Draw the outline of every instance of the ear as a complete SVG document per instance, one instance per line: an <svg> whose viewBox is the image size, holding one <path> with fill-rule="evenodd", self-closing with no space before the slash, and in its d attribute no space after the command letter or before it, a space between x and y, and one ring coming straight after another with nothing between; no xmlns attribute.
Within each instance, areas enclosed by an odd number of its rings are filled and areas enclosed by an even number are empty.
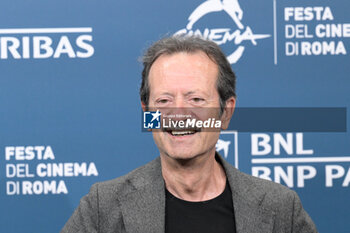
<svg viewBox="0 0 350 233"><path fill-rule="evenodd" d="M225 106L221 117L222 125L221 129L226 130L228 128L230 120L234 112L236 101L237 100L233 97L231 97L226 101Z"/></svg>
<svg viewBox="0 0 350 233"><path fill-rule="evenodd" d="M142 101L141 100L141 105L143 112L147 111L147 109L146 104ZM147 129L147 131L151 132L153 130L151 129Z"/></svg>
<svg viewBox="0 0 350 233"><path fill-rule="evenodd" d="M141 102L141 106L143 111L145 112L146 110L146 105L142 100Z"/></svg>

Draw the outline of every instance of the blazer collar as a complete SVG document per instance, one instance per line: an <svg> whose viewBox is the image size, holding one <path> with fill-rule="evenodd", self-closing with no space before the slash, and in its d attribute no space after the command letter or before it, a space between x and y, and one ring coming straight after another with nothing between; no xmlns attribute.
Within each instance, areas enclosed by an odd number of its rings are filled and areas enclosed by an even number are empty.
<svg viewBox="0 0 350 233"><path fill-rule="evenodd" d="M120 202L126 231L129 233L165 233L165 186L161 171L161 165L159 157L143 167L142 172L138 172L130 181L134 187L133 191L129 192L118 198ZM275 214L274 212L263 207L262 203L266 194L258 189L252 182L249 176L240 172L227 162L217 153L218 159L223 166L232 192L236 229L236 233L248 233L257 232L261 233L268 232L272 232Z"/></svg>

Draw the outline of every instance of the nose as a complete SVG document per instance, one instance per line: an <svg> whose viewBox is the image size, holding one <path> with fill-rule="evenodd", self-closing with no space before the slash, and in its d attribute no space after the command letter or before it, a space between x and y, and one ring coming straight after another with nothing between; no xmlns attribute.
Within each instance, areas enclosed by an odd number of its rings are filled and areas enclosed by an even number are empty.
<svg viewBox="0 0 350 233"><path fill-rule="evenodd" d="M180 98L176 98L174 102L174 110L173 108L174 114L185 116L189 114L191 105L188 103L184 97L178 97Z"/></svg>
<svg viewBox="0 0 350 233"><path fill-rule="evenodd" d="M182 109L187 107L185 106L189 107L188 106L184 98L182 97L177 97L174 102L174 108L178 109Z"/></svg>

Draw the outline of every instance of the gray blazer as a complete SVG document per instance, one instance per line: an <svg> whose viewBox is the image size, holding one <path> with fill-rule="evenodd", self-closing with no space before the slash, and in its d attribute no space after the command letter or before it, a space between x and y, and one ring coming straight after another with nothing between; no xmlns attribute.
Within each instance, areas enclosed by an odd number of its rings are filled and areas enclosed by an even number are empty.
<svg viewBox="0 0 350 233"><path fill-rule="evenodd" d="M164 233L165 225L165 188L161 170L160 157L122 177L109 181L94 184L88 194L82 198L79 205L60 233L105 233L109 232L120 233ZM220 157L232 191L232 195L237 233L265 233L270 232L281 233L285 232L306 233L317 232L315 225L302 207L299 197L295 192L281 185L254 177L240 172Z"/></svg>

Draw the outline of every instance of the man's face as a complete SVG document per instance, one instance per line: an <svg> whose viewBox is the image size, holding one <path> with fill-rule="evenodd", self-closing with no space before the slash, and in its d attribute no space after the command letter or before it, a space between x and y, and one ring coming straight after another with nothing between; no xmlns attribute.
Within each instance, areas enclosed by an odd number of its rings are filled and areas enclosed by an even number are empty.
<svg viewBox="0 0 350 233"><path fill-rule="evenodd" d="M149 77L150 92L149 105L150 109L159 109L170 108L179 109L195 109L215 109L216 120L218 118L220 105L219 102L219 95L217 91L216 83L218 75L218 67L205 53L200 51L193 53L188 53L182 52L169 55L162 55L154 62L150 70ZM210 132L203 130L202 131L187 135L177 134L171 131L154 131L153 136L161 154L176 159L190 159L202 155L215 153L215 145L219 137L219 130Z"/></svg>

